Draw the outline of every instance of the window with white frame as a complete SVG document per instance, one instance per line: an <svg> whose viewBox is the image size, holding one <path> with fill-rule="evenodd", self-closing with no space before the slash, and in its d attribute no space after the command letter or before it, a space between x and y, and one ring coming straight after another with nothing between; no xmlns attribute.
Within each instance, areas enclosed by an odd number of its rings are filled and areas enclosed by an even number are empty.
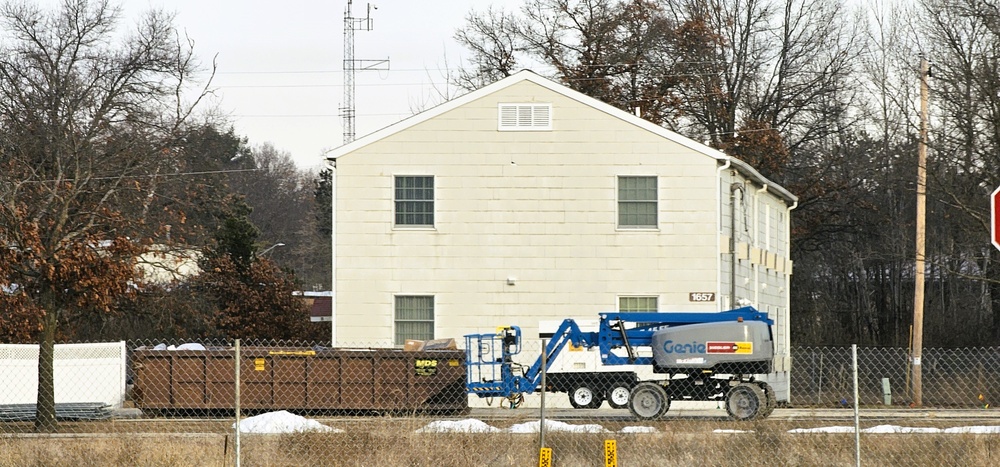
<svg viewBox="0 0 1000 467"><path fill-rule="evenodd" d="M760 196L756 204L757 208L754 214L755 228L754 227L755 236L754 247L766 249L767 235L767 223L766 219L767 215L766 204L764 197Z"/></svg>
<svg viewBox="0 0 1000 467"><path fill-rule="evenodd" d="M773 220L772 206L768 204L765 209L765 218L766 224L765 228L767 232L765 247L766 250L771 251L776 247L777 229L776 231L777 224Z"/></svg>
<svg viewBox="0 0 1000 467"><path fill-rule="evenodd" d="M787 255L786 249L785 224L785 213L781 210L777 210L777 228L776 239L778 246L777 253L783 257Z"/></svg>
<svg viewBox="0 0 1000 467"><path fill-rule="evenodd" d="M619 312L658 312L658 296L621 296L619 299Z"/></svg>
<svg viewBox="0 0 1000 467"><path fill-rule="evenodd" d="M404 345L407 339L426 340L434 340L434 296L395 296L395 303L394 320L395 336L394 341L395 345Z"/></svg>
<svg viewBox="0 0 1000 467"><path fill-rule="evenodd" d="M498 105L498 131L548 131L552 129L552 104L526 103L502 103Z"/></svg>
<svg viewBox="0 0 1000 467"><path fill-rule="evenodd" d="M414 226L429 227L434 225L434 176L395 176L395 192L394 196L395 206L395 226Z"/></svg>
<svg viewBox="0 0 1000 467"><path fill-rule="evenodd" d="M658 224L657 214L658 210L657 181L656 176L618 176L618 228L656 228Z"/></svg>

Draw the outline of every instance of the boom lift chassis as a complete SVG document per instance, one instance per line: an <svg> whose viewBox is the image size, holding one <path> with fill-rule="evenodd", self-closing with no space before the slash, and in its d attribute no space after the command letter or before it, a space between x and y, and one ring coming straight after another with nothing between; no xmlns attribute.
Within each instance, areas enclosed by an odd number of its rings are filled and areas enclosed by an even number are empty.
<svg viewBox="0 0 1000 467"><path fill-rule="evenodd" d="M583 332L573 319L565 319L545 347L544 351L529 368L512 359L521 352L522 336L519 326L499 327L496 333L466 335L467 392L483 398L505 398L514 409L523 401L523 395L540 391L543 358L551 363L567 345L598 348L604 365L652 365L654 373L666 375L663 379L637 382L629 388L628 407L633 416L645 420L658 419L666 414L672 401L724 401L728 415L734 420L752 420L767 417L776 407L775 391L765 382L757 379L755 375L771 373L773 353L770 330L773 321L753 307L744 307L728 311L701 313L601 313L598 332ZM752 323L759 329L766 328L766 336L755 343L746 328ZM665 331L685 337L681 339L663 341ZM651 347L653 356L638 355L636 348ZM710 335L714 342L689 337ZM623 349L625 356L614 353L614 349ZM667 359L679 354L687 358Z"/></svg>

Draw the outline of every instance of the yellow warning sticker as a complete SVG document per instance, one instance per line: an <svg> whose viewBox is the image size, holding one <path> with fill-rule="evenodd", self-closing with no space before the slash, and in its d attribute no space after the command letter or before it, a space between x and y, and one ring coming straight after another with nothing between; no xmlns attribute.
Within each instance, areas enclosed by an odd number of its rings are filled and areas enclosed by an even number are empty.
<svg viewBox="0 0 1000 467"><path fill-rule="evenodd" d="M552 452L551 448L545 447L540 448L539 459L539 467L552 467Z"/></svg>
<svg viewBox="0 0 1000 467"><path fill-rule="evenodd" d="M706 352L709 353L744 354L753 354L753 342L736 342L728 341L726 342L710 341L706 343Z"/></svg>
<svg viewBox="0 0 1000 467"><path fill-rule="evenodd" d="M255 358L254 363L255 367L255 371L265 371L265 359L263 358Z"/></svg>

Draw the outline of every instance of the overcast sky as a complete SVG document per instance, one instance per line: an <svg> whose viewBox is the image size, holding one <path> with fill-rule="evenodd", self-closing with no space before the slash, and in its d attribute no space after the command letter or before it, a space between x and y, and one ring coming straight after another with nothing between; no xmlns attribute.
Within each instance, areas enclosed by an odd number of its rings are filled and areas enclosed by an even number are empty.
<svg viewBox="0 0 1000 467"><path fill-rule="evenodd" d="M324 151L342 145L343 129L339 113L344 102L343 73L344 40L343 27L347 0L123 0L127 16L158 6L177 14L175 24L195 41L195 51L207 66L215 58L218 68L214 83L221 109L230 115L237 133L247 137L254 146L270 141L277 149L289 152L301 168L320 167ZM387 0L372 3L373 30L355 32L355 59L389 59L388 71L366 71L356 73L356 134L358 138L411 115L414 109L426 108L440 101L432 83L443 89L445 68L458 68L467 52L451 39L471 10L482 11L497 0ZM367 2L353 1L352 16L363 19L367 12Z"/></svg>

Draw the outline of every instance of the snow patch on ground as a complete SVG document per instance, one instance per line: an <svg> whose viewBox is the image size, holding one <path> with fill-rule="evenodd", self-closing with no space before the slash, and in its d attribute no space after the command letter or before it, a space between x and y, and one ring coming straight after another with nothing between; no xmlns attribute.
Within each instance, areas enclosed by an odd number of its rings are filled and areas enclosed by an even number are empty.
<svg viewBox="0 0 1000 467"><path fill-rule="evenodd" d="M477 419L466 419L455 421L435 421L416 431L420 433L493 433L501 432L520 433L538 433L541 425L540 421L531 421L514 425L505 430L493 427ZM546 420L545 426L547 431L554 432L599 433L610 433L612 432L597 424L574 425L552 420ZM635 426L633 427L625 427L619 432L624 433L658 433L657 429L653 427Z"/></svg>
<svg viewBox="0 0 1000 467"><path fill-rule="evenodd" d="M854 433L854 426L833 426L831 427L808 428L804 428L794 429L788 430L788 433Z"/></svg>
<svg viewBox="0 0 1000 467"><path fill-rule="evenodd" d="M927 433L932 434L936 433L957 434L996 434L1000 433L1000 426L977 426L957 427L944 429L929 427L907 427L892 425L880 425L860 430L861 433L872 434L914 434ZM806 428L788 430L788 433L854 433L854 427L850 426L834 426L804 429Z"/></svg>
<svg viewBox="0 0 1000 467"><path fill-rule="evenodd" d="M282 410L258 415L241 420L240 425L241 433L273 434L277 433L316 432L339 433L344 430L329 427L318 422ZM538 420L516 424L505 430L491 426L477 419L465 419L452 421L445 420L435 421L417 430L418 433L538 433L542 422ZM943 429L926 427L906 427L894 425L879 425L863 429L860 433L873 434L933 434L937 433L954 434L1000 434L1000 426L966 426ZM598 433L613 433L600 425L596 424L574 425L554 420L545 420L546 431L555 432ZM827 427L791 429L788 433L798 434L819 433L854 433L854 426L831 426ZM658 433L657 428L644 426L629 426L621 429L619 433ZM723 434L731 434L754 433L750 430L716 429L712 433Z"/></svg>
<svg viewBox="0 0 1000 467"><path fill-rule="evenodd" d="M531 421L514 425L505 430L495 428L475 419L467 419L458 421L436 421L417 431L435 433L459 432L468 433L493 433L500 432L523 433L539 433L540 421ZM860 431L866 434L925 434L945 433L952 434L1000 434L1000 426L973 426L949 428L945 429L926 427L908 427L893 425L877 425ZM574 425L552 420L546 420L546 431L557 432L598 433L612 433L600 425L594 424ZM854 426L831 426L827 427L791 429L788 433L798 434L819 433L854 433ZM623 427L618 433L658 433L657 428L644 426ZM754 433L754 430L724 429L714 429L713 434L741 434Z"/></svg>
<svg viewBox="0 0 1000 467"><path fill-rule="evenodd" d="M640 426L630 426L624 427L620 430L620 433L656 433L660 432L654 427Z"/></svg>
<svg viewBox="0 0 1000 467"><path fill-rule="evenodd" d="M562 422L547 419L545 425L546 431L557 432L595 433L609 433L611 432L600 425L593 424L579 425L572 425ZM509 431L513 433L539 433L541 425L539 421L531 421L511 426Z"/></svg>
<svg viewBox="0 0 1000 467"><path fill-rule="evenodd" d="M420 429L415 431L419 433L447 433L451 432L468 433L490 433L501 432L502 430L491 426L477 419L467 419L455 421L436 421L431 423Z"/></svg>
<svg viewBox="0 0 1000 467"><path fill-rule="evenodd" d="M893 425L879 425L873 427L861 430L861 433L880 434L909 433L940 433L944 430L938 428L922 427L905 427Z"/></svg>
<svg viewBox="0 0 1000 467"><path fill-rule="evenodd" d="M945 429L944 432L950 434L955 433L964 434L968 433L975 434L1000 434L1000 426L967 426L965 427L956 427Z"/></svg>
<svg viewBox="0 0 1000 467"><path fill-rule="evenodd" d="M270 434L283 433L310 432L311 431L332 433L343 432L343 430L332 428L316 421L299 416L283 410L282 411L272 412L262 414L247 418L240 421L240 433Z"/></svg>

